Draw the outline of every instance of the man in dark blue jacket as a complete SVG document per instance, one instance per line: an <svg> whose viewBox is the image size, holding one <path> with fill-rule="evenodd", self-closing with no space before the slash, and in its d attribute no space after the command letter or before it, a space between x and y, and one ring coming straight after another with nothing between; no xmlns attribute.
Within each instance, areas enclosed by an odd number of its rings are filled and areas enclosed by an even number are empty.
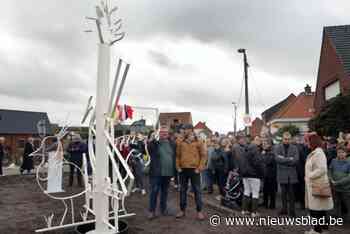
<svg viewBox="0 0 350 234"><path fill-rule="evenodd" d="M72 137L72 141L69 145L67 151L70 155L70 159L69 160L71 164L70 165L69 186L73 186L73 177L76 171L79 188L83 186L82 181L82 176L81 172L83 159L83 153L87 153L87 148L85 144L82 141L81 137L79 135L75 135Z"/></svg>
<svg viewBox="0 0 350 234"><path fill-rule="evenodd" d="M168 128L161 128L159 135L159 141L153 139L148 145L148 151L150 155L151 160L150 164L149 179L150 183L149 212L149 219L154 219L156 216L156 211L158 194L160 193L160 208L161 214L165 216L170 214L167 205L168 190L171 178L175 175L175 149L175 143L169 139Z"/></svg>

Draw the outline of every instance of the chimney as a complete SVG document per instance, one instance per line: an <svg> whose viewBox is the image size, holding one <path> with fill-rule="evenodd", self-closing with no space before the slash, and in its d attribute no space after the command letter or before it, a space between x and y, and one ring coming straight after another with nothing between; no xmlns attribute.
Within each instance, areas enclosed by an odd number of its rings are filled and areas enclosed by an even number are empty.
<svg viewBox="0 0 350 234"><path fill-rule="evenodd" d="M306 96L307 95L311 95L312 93L311 88L312 87L307 84L305 88L304 88Z"/></svg>

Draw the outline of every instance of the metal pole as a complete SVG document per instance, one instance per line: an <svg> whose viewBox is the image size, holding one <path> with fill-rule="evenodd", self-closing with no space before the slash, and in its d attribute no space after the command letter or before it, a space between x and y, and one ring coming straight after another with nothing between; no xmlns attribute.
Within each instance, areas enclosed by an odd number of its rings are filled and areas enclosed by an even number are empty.
<svg viewBox="0 0 350 234"><path fill-rule="evenodd" d="M249 114L249 101L248 84L248 65L246 52L244 50L244 67L245 83L245 112L248 116Z"/></svg>
<svg viewBox="0 0 350 234"><path fill-rule="evenodd" d="M106 115L108 111L109 93L110 56L110 47L106 44L98 44L98 68L96 100L96 179L94 191L94 203L93 207L96 220L95 234L109 233L108 226L104 222L108 220L109 206L108 207L109 202L108 197L104 194L106 186L106 179L108 176L108 162L107 141L104 135L104 132L106 120Z"/></svg>
<svg viewBox="0 0 350 234"><path fill-rule="evenodd" d="M110 100L108 108L108 109L109 114L113 115L111 114L116 110L112 109L113 102L115 97L116 87L117 89L118 80L122 64L122 60L120 58L118 64L115 77L114 82L112 88L111 97L110 95Z"/></svg>
<svg viewBox="0 0 350 234"><path fill-rule="evenodd" d="M234 136L237 136L237 103L233 102L232 102L234 114L233 112L233 132Z"/></svg>
<svg viewBox="0 0 350 234"><path fill-rule="evenodd" d="M244 58L244 69L245 87L245 112L246 116L249 116L249 96L248 79L248 65L249 67L247 60L246 50L244 48L243 52ZM248 136L250 133L248 125L245 129L246 136Z"/></svg>
<svg viewBox="0 0 350 234"><path fill-rule="evenodd" d="M117 93L115 104L114 103L113 110L114 110L119 103L119 100L124 86L126 78L127 75L129 70L130 64L127 64L125 69L123 75L119 89Z"/></svg>
<svg viewBox="0 0 350 234"><path fill-rule="evenodd" d="M234 107L234 136L237 136L237 104L235 103L233 103Z"/></svg>

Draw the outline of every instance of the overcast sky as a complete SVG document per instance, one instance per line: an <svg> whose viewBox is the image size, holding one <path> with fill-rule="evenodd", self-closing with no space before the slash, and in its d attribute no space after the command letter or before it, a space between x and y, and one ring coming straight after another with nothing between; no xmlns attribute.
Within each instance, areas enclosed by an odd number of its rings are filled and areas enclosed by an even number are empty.
<svg viewBox="0 0 350 234"><path fill-rule="evenodd" d="M242 56L236 52L239 47L246 48L249 62L250 106L253 117L260 116L262 111L288 96L292 92L298 95L307 83L315 88L323 25L340 25L350 23L350 3L346 0L295 0L291 1L271 0L219 0L215 1L203 0L179 0L175 1L153 0L113 0L119 7L118 13L123 20L123 28L127 35L124 40L114 46L113 50L112 67L116 66L118 57L125 59L131 66L121 102L138 106L157 107L162 111L191 111L194 122L205 121L210 128L222 132L230 131L233 127L233 110L232 101L238 102L240 94L243 75ZM2 0L0 19L0 108L48 112L51 121L57 123L68 121L73 125L77 125L82 117L88 97L95 94L97 37L95 33L83 33L87 29L94 29L94 25L84 20L85 16L94 16L95 0ZM244 110L243 95L238 110L238 123L241 127Z"/></svg>

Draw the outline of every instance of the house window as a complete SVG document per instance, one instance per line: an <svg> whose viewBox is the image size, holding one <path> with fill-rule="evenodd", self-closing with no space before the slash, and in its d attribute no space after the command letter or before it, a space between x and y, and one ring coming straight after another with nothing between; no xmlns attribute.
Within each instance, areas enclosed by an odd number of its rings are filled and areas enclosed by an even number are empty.
<svg viewBox="0 0 350 234"><path fill-rule="evenodd" d="M339 80L337 81L336 81L326 87L325 88L325 100L328 100L332 98L337 96L340 92L340 84Z"/></svg>

